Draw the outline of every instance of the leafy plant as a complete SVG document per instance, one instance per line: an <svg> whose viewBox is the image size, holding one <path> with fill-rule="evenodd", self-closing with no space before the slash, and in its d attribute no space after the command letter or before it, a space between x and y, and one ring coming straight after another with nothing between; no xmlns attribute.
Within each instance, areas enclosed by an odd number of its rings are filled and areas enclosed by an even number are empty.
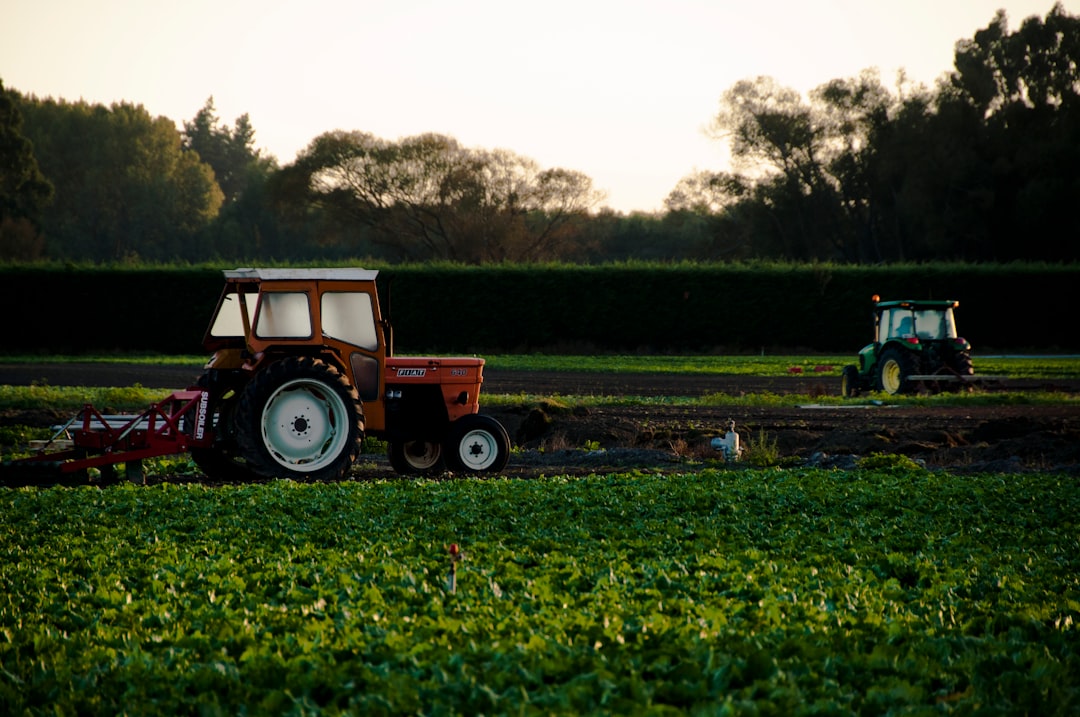
<svg viewBox="0 0 1080 717"><path fill-rule="evenodd" d="M777 465L780 459L780 453L776 439L770 439L762 427L757 435L743 444L742 460L751 465L762 467L769 467Z"/></svg>
<svg viewBox="0 0 1080 717"><path fill-rule="evenodd" d="M49 429L33 427L22 425L15 425L11 426L0 426L0 447L20 445L29 443L32 440L44 440L49 438L50 433Z"/></svg>
<svg viewBox="0 0 1080 717"><path fill-rule="evenodd" d="M101 408L107 407L124 411L141 411L151 404L165 398L171 392L160 389L149 389L136 384L130 387L117 388L105 387L61 387L45 385L20 386L0 385L0 408L21 410L38 409L45 406L56 411L75 413L89 403Z"/></svg>
<svg viewBox="0 0 1080 717"><path fill-rule="evenodd" d="M857 467L869 470L892 470L912 472L923 471L923 467L907 455L891 453L874 452L857 460Z"/></svg>

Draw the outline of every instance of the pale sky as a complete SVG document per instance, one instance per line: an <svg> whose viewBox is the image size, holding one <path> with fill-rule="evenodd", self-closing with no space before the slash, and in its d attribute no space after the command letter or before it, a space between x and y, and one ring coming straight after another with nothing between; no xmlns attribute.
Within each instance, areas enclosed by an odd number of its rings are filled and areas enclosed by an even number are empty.
<svg viewBox="0 0 1080 717"><path fill-rule="evenodd" d="M803 93L831 79L855 77L862 69L877 68L889 87L901 68L913 80L929 85L952 68L954 44L989 24L998 8L1006 10L1012 32L1031 14L1045 18L1054 0L293 0L189 0L177 4L145 0L0 0L0 81L24 94L100 103L133 102L182 126L213 96L219 119L230 127L238 116L249 113L257 147L286 165L319 134L335 129L364 131L391 140L426 132L446 134L468 147L509 150L549 167L585 172L607 196L606 205L623 212L658 210L679 179L697 170L724 169L727 148L703 132L717 112L722 93L738 81L766 74ZM1064 0L1066 12L1080 15L1080 0Z"/></svg>

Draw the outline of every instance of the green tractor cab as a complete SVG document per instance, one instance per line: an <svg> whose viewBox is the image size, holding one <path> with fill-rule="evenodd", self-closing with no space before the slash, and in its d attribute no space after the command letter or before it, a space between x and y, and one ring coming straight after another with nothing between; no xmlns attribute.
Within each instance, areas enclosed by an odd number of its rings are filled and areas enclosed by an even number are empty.
<svg viewBox="0 0 1080 717"><path fill-rule="evenodd" d="M841 393L845 397L853 397L867 391L881 391L890 395L912 393L920 389L936 391L950 385L963 384L975 377L971 356L971 346L967 340L958 336L953 312L960 302L953 300L907 300L881 301L874 295L875 340L858 352L858 365L845 366L842 373Z"/></svg>

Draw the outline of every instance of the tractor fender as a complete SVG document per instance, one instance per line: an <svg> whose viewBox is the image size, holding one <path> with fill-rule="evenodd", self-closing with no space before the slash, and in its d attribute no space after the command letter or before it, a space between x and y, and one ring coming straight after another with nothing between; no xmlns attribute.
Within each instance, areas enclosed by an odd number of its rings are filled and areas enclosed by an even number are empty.
<svg viewBox="0 0 1080 717"><path fill-rule="evenodd" d="M325 347L298 347L299 350L285 351L271 351L259 352L248 358L242 367L253 374L265 367L287 358L307 357L321 361L333 367L344 376L349 376L346 366L340 355L335 351Z"/></svg>
<svg viewBox="0 0 1080 717"><path fill-rule="evenodd" d="M870 376L876 367L878 351L878 345L875 343L871 343L862 348L857 355L858 361L858 373L864 378Z"/></svg>
<svg viewBox="0 0 1080 717"><path fill-rule="evenodd" d="M905 340L893 338L895 339L890 339L880 346L882 351L888 348L895 347L914 352L922 352L924 346L921 342L917 343L911 343Z"/></svg>
<svg viewBox="0 0 1080 717"><path fill-rule="evenodd" d="M880 344L876 344L876 350L874 354L874 360L875 366L881 354L890 349L894 349L905 352L917 354L921 357L924 351L924 345L921 343L910 343L907 341L899 339L890 339L885 342Z"/></svg>

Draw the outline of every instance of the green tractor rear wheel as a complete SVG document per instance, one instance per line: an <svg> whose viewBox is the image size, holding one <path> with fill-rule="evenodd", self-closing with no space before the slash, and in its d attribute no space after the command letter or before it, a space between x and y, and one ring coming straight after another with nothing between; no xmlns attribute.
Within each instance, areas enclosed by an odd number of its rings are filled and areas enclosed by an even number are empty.
<svg viewBox="0 0 1080 717"><path fill-rule="evenodd" d="M914 357L909 353L903 350L895 348L887 348L881 354L878 362L876 388L890 395L913 392L914 387L909 377L917 372Z"/></svg>
<svg viewBox="0 0 1080 717"><path fill-rule="evenodd" d="M974 374L973 362L970 353L963 351L955 354L952 361L952 367L955 372L962 376L969 376Z"/></svg>

